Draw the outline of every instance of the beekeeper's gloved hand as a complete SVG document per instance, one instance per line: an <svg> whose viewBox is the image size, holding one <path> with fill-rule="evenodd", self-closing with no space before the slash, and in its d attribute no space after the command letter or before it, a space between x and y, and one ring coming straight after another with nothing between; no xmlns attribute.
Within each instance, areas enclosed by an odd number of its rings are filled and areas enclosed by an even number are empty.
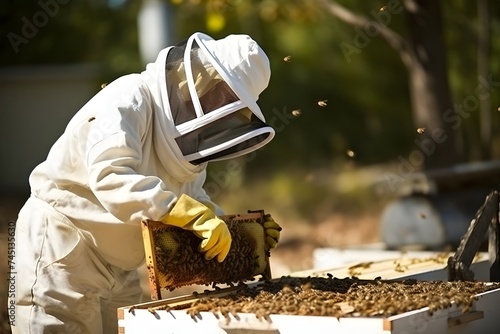
<svg viewBox="0 0 500 334"><path fill-rule="evenodd" d="M271 248L275 248L279 241L280 237L280 231L282 230L281 226L274 221L270 214L266 214L265 219L263 225L265 229L266 239L267 244Z"/></svg>
<svg viewBox="0 0 500 334"><path fill-rule="evenodd" d="M226 257L230 248L232 239L228 228L225 222L221 219L211 210L207 206L184 194L181 195L171 211L161 219L162 223L179 227L193 232L199 237L203 239L199 246L199 250L204 253L207 260L217 257L218 262L222 262Z"/></svg>

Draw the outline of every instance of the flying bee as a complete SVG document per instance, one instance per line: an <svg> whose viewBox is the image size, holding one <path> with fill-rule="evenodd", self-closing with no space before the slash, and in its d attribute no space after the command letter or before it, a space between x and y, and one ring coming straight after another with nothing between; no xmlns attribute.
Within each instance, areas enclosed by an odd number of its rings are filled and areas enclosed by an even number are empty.
<svg viewBox="0 0 500 334"><path fill-rule="evenodd" d="M348 149L346 152L347 156L353 158L355 156L355 152L352 150Z"/></svg>
<svg viewBox="0 0 500 334"><path fill-rule="evenodd" d="M105 88L106 87L108 83L105 83L101 84L101 89Z"/></svg>
<svg viewBox="0 0 500 334"><path fill-rule="evenodd" d="M384 6L380 8L379 11L382 12L387 10L387 6Z"/></svg>
<svg viewBox="0 0 500 334"><path fill-rule="evenodd" d="M301 115L301 111L300 109L296 109L292 111L292 115L296 117L299 117Z"/></svg>
<svg viewBox="0 0 500 334"><path fill-rule="evenodd" d="M417 133L422 134L425 132L425 128L423 127L417 128Z"/></svg>
<svg viewBox="0 0 500 334"><path fill-rule="evenodd" d="M88 118L88 122L91 122L95 120L95 117L91 116L93 117Z"/></svg>
<svg viewBox="0 0 500 334"><path fill-rule="evenodd" d="M317 102L318 105L322 107L326 107L327 105L327 101L329 100L321 100Z"/></svg>
<svg viewBox="0 0 500 334"><path fill-rule="evenodd" d="M427 216L423 213L420 213L419 215L421 219L425 219L426 217Z"/></svg>
<svg viewBox="0 0 500 334"><path fill-rule="evenodd" d="M288 56L286 56L282 59L286 62L291 62L291 57L289 54Z"/></svg>

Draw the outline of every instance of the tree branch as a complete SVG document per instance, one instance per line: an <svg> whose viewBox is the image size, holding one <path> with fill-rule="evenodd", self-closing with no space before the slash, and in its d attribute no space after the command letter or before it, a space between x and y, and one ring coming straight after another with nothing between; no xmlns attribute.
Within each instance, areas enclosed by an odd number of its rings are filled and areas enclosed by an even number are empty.
<svg viewBox="0 0 500 334"><path fill-rule="evenodd" d="M362 28L366 27L369 23L374 23L373 20L369 20L367 17L354 14L353 12L342 6L335 1L331 0L316 0L318 4L327 10L331 15L336 17L342 21L351 25ZM376 28L380 34L394 50L398 52L404 64L408 65L411 60L406 41L396 32L384 25L377 22L377 24L372 24L372 26Z"/></svg>

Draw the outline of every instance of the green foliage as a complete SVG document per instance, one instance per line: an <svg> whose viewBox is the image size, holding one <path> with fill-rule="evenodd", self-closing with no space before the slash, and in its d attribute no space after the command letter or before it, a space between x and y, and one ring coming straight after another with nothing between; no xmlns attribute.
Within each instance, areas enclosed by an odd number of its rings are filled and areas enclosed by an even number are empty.
<svg viewBox="0 0 500 334"><path fill-rule="evenodd" d="M335 164L352 158L345 156L348 150L354 151L357 165L366 165L392 160L414 148L413 141L417 135L413 126L407 84L407 73L396 52L392 50L381 36L370 37L367 44L347 57L341 47L342 42L354 46L359 31L329 14L314 1L304 0L171 0L170 4L175 12L175 34L179 41L195 31L207 32L216 39L231 33L248 33L261 44L271 60L272 76L269 88L261 95L259 102L266 116L277 129L277 137L248 164L255 173L266 173L270 168L287 170L291 165L313 168ZM103 74L103 81L110 81L118 75L142 70L137 38L137 14L143 2L127 0L60 0L24 1L5 0L0 5L0 19L2 26L0 57L3 65L49 64L87 62L101 62L107 65L108 72ZM468 1L443 2L445 33L448 55L450 80L455 100L461 101L476 88L477 53L476 48L477 26L476 3ZM387 3L383 1L337 1L358 15L364 15L375 23L377 11ZM471 147L478 141L478 113L473 113L464 128ZM405 33L404 13L392 16L387 26L404 37ZM491 30L493 38L500 31L498 3L490 0L492 19ZM493 75L500 70L500 59L492 56L490 66ZM26 22L39 25L30 37L26 37ZM500 49L500 40L492 38L492 55ZM497 93L492 101L495 108L500 104ZM293 110L300 110L300 117L290 116ZM327 100L326 106L319 106L318 101ZM43 4L58 4L48 9ZM289 55L290 61L283 60Z"/></svg>
<svg viewBox="0 0 500 334"><path fill-rule="evenodd" d="M137 70L141 64L137 50L137 39L136 18L139 2L126 1L121 7L112 7L104 0L78 0L66 1L58 0L22 1L6 0L0 6L0 15L2 27L2 36L0 48L0 58L3 65L27 65L60 64L87 62L106 63L109 74L104 73L103 77L120 75Z"/></svg>
<svg viewBox="0 0 500 334"><path fill-rule="evenodd" d="M251 170L268 169L270 162L276 168L285 168L291 164L300 165L307 168L328 164L336 160L343 160L348 149L355 151L359 163L368 164L392 159L409 148L413 137L412 124L404 69L398 57L380 37L373 38L367 47L347 61L339 46L343 42L353 43L356 32L353 28L327 15L311 1L268 1L258 1L249 15L248 7L249 1L237 1L238 6L226 6L220 12L227 17L226 26L223 30L211 34L223 36L229 33L245 32L250 34L263 46L271 60L272 76L270 86L261 96L259 102L266 116L277 129L277 135L273 142L265 148L252 163ZM184 34L197 30L203 30L203 11L198 5L197 20L191 21ZM298 109L302 112L299 118L290 117L292 111ZM327 107L319 107L317 101L327 100ZM184 1L184 6L178 7L181 12L189 6L189 1ZM401 23L395 19L391 23L398 27ZM371 8L365 5L365 11L368 15ZM291 56L290 61L284 61L285 56ZM192 22L200 22L195 28Z"/></svg>
<svg viewBox="0 0 500 334"><path fill-rule="evenodd" d="M324 221L332 212L345 214L354 217L364 214L378 214L381 209L388 201L387 197L378 196L374 186L382 170L378 167L362 170L347 162L334 166L305 170L300 167L278 171L260 176L242 186L226 187L212 196L228 212L244 212L249 209L264 209L269 213L279 213L291 220L305 221L312 223ZM228 185L238 184L237 175L225 175L231 178L226 180ZM211 166L210 169L224 169L224 163L221 162Z"/></svg>

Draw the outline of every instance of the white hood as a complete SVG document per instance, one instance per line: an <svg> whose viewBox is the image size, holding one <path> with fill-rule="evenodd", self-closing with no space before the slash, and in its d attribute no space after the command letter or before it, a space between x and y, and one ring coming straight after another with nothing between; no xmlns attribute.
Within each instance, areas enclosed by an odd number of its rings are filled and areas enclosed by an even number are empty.
<svg viewBox="0 0 500 334"><path fill-rule="evenodd" d="M184 178L202 172L207 161L228 159L254 151L268 143L274 136L274 130L266 124L264 116L256 102L261 92L267 87L270 77L270 67L268 58L256 42L246 35L231 35L218 41L202 33L195 33L182 44L162 50L155 63L149 64L143 73L158 105L155 122L155 143L159 152L166 150L173 153L176 159L172 173ZM165 155L164 164L172 164L170 153Z"/></svg>
<svg viewBox="0 0 500 334"><path fill-rule="evenodd" d="M190 163L185 159L176 142L174 136L176 129L170 115L170 107L167 94L165 80L165 69L166 57L171 47L165 49L160 52L155 62L148 64L142 75L152 94L155 103L154 110L154 134L153 136L157 154L162 163L163 167L176 179L181 182L188 182L193 180L206 169L206 164L194 165Z"/></svg>

